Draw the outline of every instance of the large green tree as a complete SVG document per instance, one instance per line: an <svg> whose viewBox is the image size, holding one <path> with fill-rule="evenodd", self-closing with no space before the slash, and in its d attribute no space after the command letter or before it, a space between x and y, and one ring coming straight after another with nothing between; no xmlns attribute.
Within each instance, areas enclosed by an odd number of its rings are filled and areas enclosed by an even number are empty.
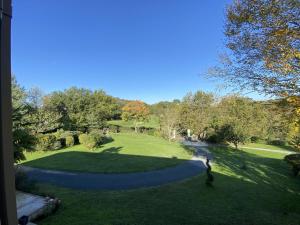
<svg viewBox="0 0 300 225"><path fill-rule="evenodd" d="M219 127L217 131L222 137L223 140L233 143L235 145L236 149L240 143L244 143L252 137L262 137L266 134L267 122L268 124L267 115L267 111L264 110L260 104L248 98L237 96L227 96L222 99L218 106L219 108Z"/></svg>
<svg viewBox="0 0 300 225"><path fill-rule="evenodd" d="M12 113L13 131L12 129L13 136L14 158L16 162L25 158L23 152L26 149L31 149L34 144L35 139L31 134L29 127L32 123L30 120L30 115L32 112L32 106L28 103L27 98L28 96L24 88L19 85L16 80L15 76L12 76Z"/></svg>
<svg viewBox="0 0 300 225"><path fill-rule="evenodd" d="M189 129L196 135L201 139L206 138L206 132L210 126L212 113L212 107L214 102L214 98L213 94L207 93L199 91L194 94L190 93L191 94L186 95L181 103L180 116L180 124L181 128L186 130Z"/></svg>
<svg viewBox="0 0 300 225"><path fill-rule="evenodd" d="M107 120L114 118L120 111L119 106L115 98L108 96L105 92L101 91L93 91L86 89L73 87L64 91L54 92L44 98L44 107L50 111L57 112L61 117L60 121L62 124L64 129L71 130L76 130L87 131L94 128L98 129L103 128Z"/></svg>

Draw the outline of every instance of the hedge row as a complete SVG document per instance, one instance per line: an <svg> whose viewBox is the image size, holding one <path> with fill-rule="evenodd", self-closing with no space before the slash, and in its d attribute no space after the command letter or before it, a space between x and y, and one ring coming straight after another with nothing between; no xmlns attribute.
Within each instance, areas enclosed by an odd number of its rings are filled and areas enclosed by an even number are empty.
<svg viewBox="0 0 300 225"><path fill-rule="evenodd" d="M135 132L135 128L133 127L124 127L117 125L110 125L107 127L109 131L114 133L127 132ZM147 134L150 135L156 135L154 134L158 132L158 130L154 128L152 128L141 126L142 127L138 127L138 132L141 133Z"/></svg>
<svg viewBox="0 0 300 225"><path fill-rule="evenodd" d="M112 138L105 135L100 131L93 131L87 134L79 132L71 131L58 131L58 132L51 134L38 135L37 140L36 149L41 150L47 151L48 150L56 150L60 149L64 147L70 147L76 144L82 144L88 148L91 149L101 146L101 145L111 141L113 139Z"/></svg>

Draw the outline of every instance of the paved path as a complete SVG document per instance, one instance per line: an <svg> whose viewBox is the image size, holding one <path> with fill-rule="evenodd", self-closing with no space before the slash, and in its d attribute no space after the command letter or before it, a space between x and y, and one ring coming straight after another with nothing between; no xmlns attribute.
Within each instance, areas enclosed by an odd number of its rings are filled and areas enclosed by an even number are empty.
<svg viewBox="0 0 300 225"><path fill-rule="evenodd" d="M251 149L261 151L265 151L277 153L281 153L290 154L295 153L294 151L282 150L275 150L263 148L251 147L247 147L243 146L239 148L247 149Z"/></svg>
<svg viewBox="0 0 300 225"><path fill-rule="evenodd" d="M154 171L120 174L83 173L75 173L40 169L22 166L22 169L28 174L29 178L42 182L73 189L92 190L122 190L158 186L169 183L182 180L191 177L198 175L206 169L203 158L209 156L211 159L211 155L204 145L203 146L187 143L183 144L195 147L197 151L194 157L190 160L177 166Z"/></svg>

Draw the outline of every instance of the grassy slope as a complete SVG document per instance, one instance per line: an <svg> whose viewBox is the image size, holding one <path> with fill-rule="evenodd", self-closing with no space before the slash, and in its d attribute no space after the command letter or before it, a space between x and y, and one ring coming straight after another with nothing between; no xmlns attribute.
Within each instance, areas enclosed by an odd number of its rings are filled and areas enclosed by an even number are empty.
<svg viewBox="0 0 300 225"><path fill-rule="evenodd" d="M111 173L124 173L128 172L152 170L176 165L190 158L192 156L177 143L170 143L163 139L147 135L130 133L121 133L119 134L113 134L114 141L103 146L95 150L88 150L83 146L80 145L61 150L44 152L45 151L31 152L27 152L26 155L27 160L23 164L28 166L49 169L72 171L98 172Z"/></svg>
<svg viewBox="0 0 300 225"><path fill-rule="evenodd" d="M298 225L300 220L300 179L292 177L289 166L282 160L283 154L248 150L243 151L220 148L212 148L215 158L213 169L215 180L213 189L205 186L205 174L183 182L155 188L116 192L102 191L78 191L46 186L41 186L41 191L48 194L52 194L60 198L63 203L61 208L53 215L38 223L41 225L60 225L71 224L76 225L97 224L110 225L120 224L179 225L186 224L219 225L262 225L266 224L275 225ZM245 162L247 170L240 169Z"/></svg>

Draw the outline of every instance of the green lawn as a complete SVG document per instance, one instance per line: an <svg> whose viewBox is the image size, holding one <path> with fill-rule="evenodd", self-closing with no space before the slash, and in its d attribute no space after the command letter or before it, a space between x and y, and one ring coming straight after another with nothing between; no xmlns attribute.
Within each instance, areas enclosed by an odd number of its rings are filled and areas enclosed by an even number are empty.
<svg viewBox="0 0 300 225"><path fill-rule="evenodd" d="M242 146L244 147L248 147L261 148L273 150L291 151L296 151L290 146L278 146L272 145L261 143L248 143Z"/></svg>
<svg viewBox="0 0 300 225"><path fill-rule="evenodd" d="M148 121L143 122L138 125L141 126L149 128L159 128L159 121L158 117L155 116L151 116ZM114 120L112 121L108 121L108 123L114 125L118 125L122 127L126 127L129 128L134 127L134 122L132 121L115 120Z"/></svg>
<svg viewBox="0 0 300 225"><path fill-rule="evenodd" d="M155 188L142 189L127 191L82 191L72 190L50 186L40 186L40 192L56 196L62 200L62 206L55 214L39 222L40 225L63 225L67 224L80 225L92 224L99 225L135 224L144 225L181 225L185 224L194 225L269 225L298 225L300 220L300 179L292 177L289 166L282 160L284 154L248 150L243 151L220 147L211 149L215 157L213 172L215 179L213 189L205 186L205 174L185 181ZM242 169L242 164L246 164L246 170Z"/></svg>
<svg viewBox="0 0 300 225"><path fill-rule="evenodd" d="M176 165L185 161L191 158L191 154L189 153L177 143L171 143L161 138L142 134L128 133L121 133L117 134L111 134L114 140L95 150L89 150L81 145L75 146L61 150L53 151L46 151L28 152L25 155L27 160L21 163L24 165L47 169L71 171L97 172L108 173L122 173L153 170Z"/></svg>

